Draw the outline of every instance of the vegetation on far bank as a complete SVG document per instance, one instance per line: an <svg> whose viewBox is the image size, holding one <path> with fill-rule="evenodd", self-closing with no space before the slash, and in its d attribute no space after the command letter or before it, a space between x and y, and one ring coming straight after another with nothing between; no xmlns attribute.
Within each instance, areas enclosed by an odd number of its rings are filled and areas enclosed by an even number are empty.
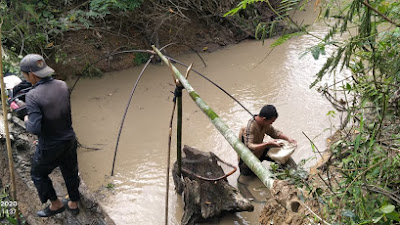
<svg viewBox="0 0 400 225"><path fill-rule="evenodd" d="M149 56L131 52L132 57L125 57L126 61L113 55L118 52L135 49L150 49L151 44L161 47L172 42L177 42L198 49L213 49L250 37L254 38L258 24L262 27L271 24L274 28L256 34L260 36L273 35L282 31L283 27L279 23L280 19L275 17L269 6L278 7L280 0L271 0L269 4L261 3L248 5L247 10L228 17L223 16L240 1L223 0L219 1L209 0L200 1L188 0L175 0L171 1L159 0L146 1L142 0L46 0L0 0L0 14L3 20L2 31L2 44L5 55L4 64L5 73L19 73L17 64L22 57L29 53L38 53L44 56L52 66L72 64L68 71L80 74L84 72L90 76L96 76L100 70L91 67L102 65L101 69L111 67L116 68L127 67L143 63L143 59Z"/></svg>
<svg viewBox="0 0 400 225"><path fill-rule="evenodd" d="M89 1L71 0L30 0L26 1L18 0L14 1L4 0L0 0L0 13L2 20L2 46L6 56L4 59L4 73L19 73L18 62L25 55L31 53L37 53L45 56L56 63L63 61L69 56L61 49L64 41L63 37L67 32L85 29L110 29L109 26L115 25L109 23L108 18L118 13L122 19L127 17L142 5L143 0L123 0L119 1L109 0L93 0Z"/></svg>

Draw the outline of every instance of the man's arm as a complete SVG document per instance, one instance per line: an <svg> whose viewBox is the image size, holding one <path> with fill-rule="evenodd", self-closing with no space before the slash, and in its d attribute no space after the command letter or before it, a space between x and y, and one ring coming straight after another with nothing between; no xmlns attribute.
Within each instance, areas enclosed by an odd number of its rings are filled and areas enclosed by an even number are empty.
<svg viewBox="0 0 400 225"><path fill-rule="evenodd" d="M294 144L297 144L297 141L289 137L281 132L281 134L280 132L277 138L279 139L282 139Z"/></svg>
<svg viewBox="0 0 400 225"><path fill-rule="evenodd" d="M256 157L260 157L263 153L266 148L269 147L278 147L282 146L274 140L271 140L266 142L258 143L254 143L254 132L255 132L252 128L248 134L247 139L245 142L247 141L246 145L253 153Z"/></svg>
<svg viewBox="0 0 400 225"><path fill-rule="evenodd" d="M30 114L25 116L24 120L26 129L28 132L36 135L40 135L41 133L41 123L42 115L39 113L32 113Z"/></svg>
<svg viewBox="0 0 400 225"><path fill-rule="evenodd" d="M267 136L268 135L275 139L282 139L288 141L290 143L297 144L297 141L289 137L282 132L276 129L272 126L269 126L266 132Z"/></svg>
<svg viewBox="0 0 400 225"><path fill-rule="evenodd" d="M276 140L269 140L271 141L264 142L260 144L250 144L249 142L249 148L255 151L263 153L262 152L268 147L281 147L282 145L283 144L279 144Z"/></svg>
<svg viewBox="0 0 400 225"><path fill-rule="evenodd" d="M38 105L30 95L26 95L26 104L28 116L27 114L24 118L25 125L28 132L36 135L40 135L41 133L41 126L42 114L40 109Z"/></svg>

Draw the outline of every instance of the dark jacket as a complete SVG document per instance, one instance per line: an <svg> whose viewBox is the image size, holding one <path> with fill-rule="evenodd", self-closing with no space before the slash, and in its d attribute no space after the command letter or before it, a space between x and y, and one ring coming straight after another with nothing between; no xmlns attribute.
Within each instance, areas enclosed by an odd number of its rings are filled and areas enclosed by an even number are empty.
<svg viewBox="0 0 400 225"><path fill-rule="evenodd" d="M73 130L72 125L70 102L70 96L67 85L64 81L54 79L49 77L40 80L26 95L26 102L27 112L29 120L25 123L27 131L38 136L39 142L39 148L43 150L51 149L61 143L75 138L75 134Z"/></svg>

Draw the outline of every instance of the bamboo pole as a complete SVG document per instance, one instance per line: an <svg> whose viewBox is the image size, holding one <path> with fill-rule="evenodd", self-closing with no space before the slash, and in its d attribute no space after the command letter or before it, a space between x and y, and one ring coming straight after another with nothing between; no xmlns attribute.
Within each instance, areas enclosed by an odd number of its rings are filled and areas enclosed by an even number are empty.
<svg viewBox="0 0 400 225"><path fill-rule="evenodd" d="M181 160L182 156L182 132L182 88L177 85L176 88L176 94L177 94L176 98L178 107L177 114L177 153L178 171L178 175L181 176L181 168L182 164Z"/></svg>
<svg viewBox="0 0 400 225"><path fill-rule="evenodd" d="M267 188L271 189L273 185L272 173L263 166L259 160L238 138L230 129L219 117L200 97L185 78L179 71L175 66L171 65L176 77L182 85L188 92L190 96L200 109L208 116L212 123L224 137L239 155L241 158L256 175ZM154 45L152 47L164 62L168 65L168 60Z"/></svg>
<svg viewBox="0 0 400 225"><path fill-rule="evenodd" d="M2 108L3 116L3 122L6 138L6 144L8 155L9 167L11 183L11 196L13 201L17 201L16 189L16 185L14 169L14 164L11 145L9 129L7 117L7 110L5 88L3 69L3 52L2 43L0 46L0 83ZM4 21L1 21L0 26L0 42L1 44L2 34L2 22ZM16 218L19 225L19 214L17 208L16 210Z"/></svg>
<svg viewBox="0 0 400 225"><path fill-rule="evenodd" d="M172 132L173 120L175 111L176 103L175 98L173 102L173 107L170 121L169 126L168 146L168 148L167 165L166 184L166 188L165 207L165 225L168 225L168 212L169 194L169 178L170 162L171 148Z"/></svg>
<svg viewBox="0 0 400 225"><path fill-rule="evenodd" d="M174 83L175 81L176 87L174 93L174 102L176 102L178 106L177 115L177 160L178 168L177 173L180 177L181 175L181 170L182 164L181 160L182 156L182 149L181 145L182 135L182 91L183 87L180 83L178 79L175 78L175 73L173 70L171 62L168 59L168 64Z"/></svg>

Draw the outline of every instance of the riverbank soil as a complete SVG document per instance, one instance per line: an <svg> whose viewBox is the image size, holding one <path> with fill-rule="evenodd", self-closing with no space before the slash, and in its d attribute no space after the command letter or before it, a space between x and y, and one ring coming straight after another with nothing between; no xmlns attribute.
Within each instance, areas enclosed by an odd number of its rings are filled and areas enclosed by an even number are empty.
<svg viewBox="0 0 400 225"><path fill-rule="evenodd" d="M24 124L18 118L14 117L9 124L10 128L10 133L13 137L12 145L14 162L16 186L18 208L23 215L27 223L31 225L41 225L50 224L48 225L61 224L77 225L86 224L115 224L102 209L95 197L88 189L82 179L79 189L81 197L79 206L81 211L77 217L66 211L49 218L41 218L36 216L36 212L45 207L40 201L33 183L30 176L30 171L31 159L35 149L34 138L32 135L25 133L25 130L17 124ZM2 185L11 185L9 166L7 155L7 150L4 135L3 133L1 140L0 151L0 177ZM57 194L60 199L68 195L65 187L65 183L58 167L50 176ZM1 122L0 126L3 128L3 123ZM0 120L3 121L2 115Z"/></svg>
<svg viewBox="0 0 400 225"><path fill-rule="evenodd" d="M271 190L271 198L268 199L260 215L260 224L265 225L275 224L288 225L308 225L313 219L318 218L316 221L320 221L324 219L316 215L321 215L322 208L316 200L316 197L322 193L331 191L327 187L326 183L322 180L327 178L326 168L329 162L334 159L331 151L330 150L330 144L333 143L341 138L339 130L327 139L328 146L326 151L322 154L321 158L314 166L310 168L307 178L304 182L310 183L314 190L308 191L297 187L288 181L276 180L272 189ZM334 171L331 171L330 177L335 177L339 180L341 176Z"/></svg>
<svg viewBox="0 0 400 225"><path fill-rule="evenodd" d="M271 191L271 198L267 200L265 206L260 215L260 224L265 225L275 224L286 225L305 225L310 223L308 217L310 213L304 206L304 204L297 198L300 194L300 190L296 187L292 185L285 181L276 180ZM315 203L306 202L309 205L315 206Z"/></svg>
<svg viewBox="0 0 400 225"><path fill-rule="evenodd" d="M155 1L144 1L140 9L127 16L115 14L105 18L103 22L88 29L81 29L65 33L61 38L59 47L49 63L55 70L60 79L65 79L73 75L87 75L87 66L92 64L95 68L89 76L95 76L99 74L99 70L106 72L125 69L145 62L149 55L145 53L133 53L115 54L122 51L143 49L150 50L153 44L159 48L170 43L177 43L165 49L168 54L173 56L190 51L205 52L210 52L230 44L236 43L247 38L254 38L256 27L259 22L268 23L275 18L266 3L257 3L249 6L253 10L247 10L233 16L224 17L224 14L234 7L240 1L231 1L225 0L217 2L210 0L196 2L186 1L177 1L181 7L174 8L171 4ZM276 32L283 30L283 26L277 23ZM276 5L278 1L271 1L271 5Z"/></svg>

